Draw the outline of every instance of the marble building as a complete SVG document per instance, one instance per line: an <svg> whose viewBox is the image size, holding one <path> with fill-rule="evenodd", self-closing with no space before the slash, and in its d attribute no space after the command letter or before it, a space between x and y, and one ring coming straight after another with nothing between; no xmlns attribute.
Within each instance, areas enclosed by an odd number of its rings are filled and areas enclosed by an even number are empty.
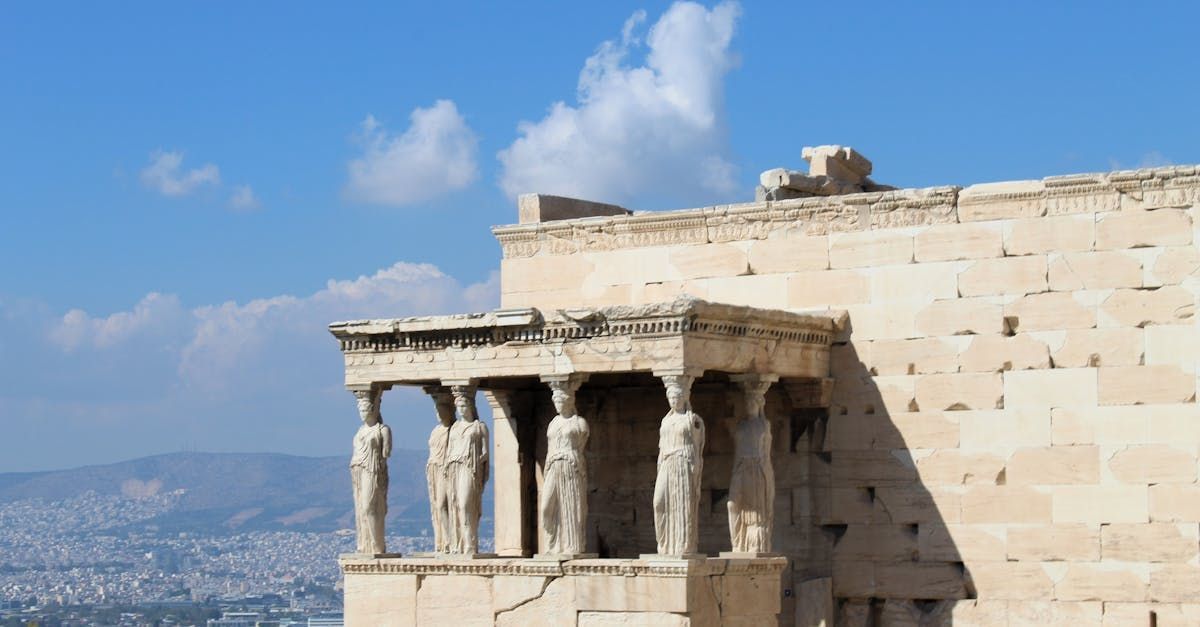
<svg viewBox="0 0 1200 627"><path fill-rule="evenodd" d="M343 557L347 622L354 625L765 625L1186 624L1200 622L1200 412L1196 405L1196 221L1200 176L1193 166L1054 177L1036 181L900 190L871 181L872 163L849 147L805 148L808 171L764 171L756 202L664 212L634 212L612 205L540 195L521 197L518 224L493 229L502 249L502 308L491 312L334 323L330 328L345 357L345 385L357 395L364 424L355 440L358 472L371 488L356 489L360 552ZM428 473L437 551L427 555L393 555L375 541L390 438L375 415L388 389L420 385L431 397L426 418L431 429ZM478 554L479 495L489 480L495 489L495 554ZM487 402L495 418L491 431L477 417L476 403Z"/></svg>

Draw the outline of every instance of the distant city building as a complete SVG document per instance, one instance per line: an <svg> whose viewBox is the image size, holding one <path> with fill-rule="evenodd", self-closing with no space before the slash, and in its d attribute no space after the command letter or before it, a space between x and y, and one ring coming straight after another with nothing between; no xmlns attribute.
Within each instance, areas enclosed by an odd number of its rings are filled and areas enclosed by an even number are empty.
<svg viewBox="0 0 1200 627"><path fill-rule="evenodd" d="M344 618L342 613L328 613L309 617L307 623L307 627L344 627Z"/></svg>

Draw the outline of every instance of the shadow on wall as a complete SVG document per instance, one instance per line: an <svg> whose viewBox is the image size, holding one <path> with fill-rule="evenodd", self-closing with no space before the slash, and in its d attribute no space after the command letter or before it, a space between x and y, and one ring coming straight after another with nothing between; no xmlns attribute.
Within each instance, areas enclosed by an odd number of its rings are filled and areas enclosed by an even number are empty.
<svg viewBox="0 0 1200 627"><path fill-rule="evenodd" d="M917 470L917 459L932 449L952 449L931 453L946 455L939 463L962 464L957 454L958 432L954 422L945 420L941 408L920 408L898 376L893 389L887 377L877 377L860 359L852 343L840 343L833 346L831 369L835 382L829 411L801 410L793 413L793 459L808 464L807 487L794 492L796 499L808 498L808 504L794 503L791 529L777 529L781 538L792 534L805 541L805 555L794 557L792 589L803 589L805 580L830 576L837 625L951 625L955 601L977 597L956 542L960 494L953 485L926 486ZM820 624L812 621L801 594L796 607L797 625ZM917 446L905 441L905 433L919 437ZM782 547L791 557L798 554L786 544ZM989 481L1004 483L1003 473Z"/></svg>
<svg viewBox="0 0 1200 627"><path fill-rule="evenodd" d="M773 385L767 397L767 414L771 422L776 485L774 550L790 558L791 569L783 574L780 624L817 625L833 621L840 625L951 625L954 601L976 596L955 542L959 495L954 486L925 486L916 470L916 446L905 441L905 434L919 434L921 448L949 449L946 463L957 461L958 432L940 411L921 412L908 395L894 392L888 377L875 377L849 343L835 344L831 368L835 381L830 408L820 407L784 381ZM652 498L656 468L658 424L668 409L662 382L647 373L627 373L620 375L593 375L579 391L579 409L589 419L589 549L604 557L630 558L655 551ZM713 555L730 549L727 507L734 448L730 425L744 414L741 390L722 373L707 373L692 386L693 409L705 419L707 435L699 517L700 552ZM554 412L547 392L540 391L535 402L536 461L545 457L545 428Z"/></svg>

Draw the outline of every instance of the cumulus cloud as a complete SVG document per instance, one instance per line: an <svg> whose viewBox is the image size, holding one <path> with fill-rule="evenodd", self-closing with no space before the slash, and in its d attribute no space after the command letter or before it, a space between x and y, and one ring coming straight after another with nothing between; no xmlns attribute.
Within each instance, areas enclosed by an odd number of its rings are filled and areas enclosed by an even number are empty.
<svg viewBox="0 0 1200 627"><path fill-rule="evenodd" d="M184 196L205 184L218 184L220 180L219 168L215 165L208 163L196 168L184 171L182 165L184 156L182 152L157 150L151 154L150 163L141 171L140 176L143 185L167 196Z"/></svg>
<svg viewBox="0 0 1200 627"><path fill-rule="evenodd" d="M432 265L401 262L370 275L347 280L330 280L323 289L305 297L283 295L253 300L243 304L232 302L196 308L193 312L195 326L190 340L182 350L179 369L183 380L213 386L224 385L235 368L255 363L250 357L292 344L302 338L318 347L330 348L326 326L335 320L404 316L442 312L490 309L498 302L498 279L494 277L485 282L465 287Z"/></svg>
<svg viewBox="0 0 1200 627"><path fill-rule="evenodd" d="M71 309L49 329L49 339L63 350L73 351L81 347L102 348L112 346L137 334L165 328L180 319L183 310L177 297L153 292L143 297L131 310L119 312L103 317L93 317L81 309Z"/></svg>
<svg viewBox="0 0 1200 627"><path fill-rule="evenodd" d="M261 208L261 203L250 185L239 185L234 187L229 203L230 208L240 211L252 211Z"/></svg>
<svg viewBox="0 0 1200 627"><path fill-rule="evenodd" d="M126 343L136 350L145 350L146 343L136 341L155 337L158 346L176 353L179 384L219 388L233 380L243 380L237 372L264 365L261 360L276 355L314 350L319 353L333 346L325 327L334 320L402 316L491 309L498 304L499 280L496 272L486 281L465 286L431 264L400 262L371 274L343 280L329 280L323 288L307 296L279 295L251 300L245 303L227 302L184 309L176 296L150 292L130 310L95 317L80 309L70 310L47 329L48 340L66 353L83 349L118 350Z"/></svg>
<svg viewBox="0 0 1200 627"><path fill-rule="evenodd" d="M735 168L727 156L723 93L725 76L737 63L730 46L740 12L739 4L726 2L709 9L688 1L672 4L642 38L638 35L646 14L639 11L626 21L619 41L604 41L586 62L579 76L575 106L555 101L543 120L518 124L519 137L498 155L502 168L499 184L510 199L521 193L540 192L619 202L650 198L675 202L731 195L735 185ZM630 63L630 57L645 50L641 64Z"/></svg>
<svg viewBox="0 0 1200 627"><path fill-rule="evenodd" d="M0 368L0 420L8 437L0 438L0 470L58 467L187 448L202 450L266 450L304 454L329 454L341 451L358 424L352 397L342 388L343 361L327 325L336 320L388 317L487 310L499 305L498 272L476 283L463 282L431 265L401 262L361 276L333 279L311 292L189 307L171 294L150 293L125 311L100 314L78 310L54 312L47 304L0 299ZM423 442L434 419L428 401L419 391L396 389L385 398L385 413L400 441Z"/></svg>
<svg viewBox="0 0 1200 627"><path fill-rule="evenodd" d="M363 154L348 163L349 179L346 186L347 196L368 203L399 207L423 202L448 192L464 188L478 177L476 158L478 139L452 101L439 99L430 108L417 108L410 114L410 127L399 135L389 135L377 119L369 115L362 124Z"/></svg>

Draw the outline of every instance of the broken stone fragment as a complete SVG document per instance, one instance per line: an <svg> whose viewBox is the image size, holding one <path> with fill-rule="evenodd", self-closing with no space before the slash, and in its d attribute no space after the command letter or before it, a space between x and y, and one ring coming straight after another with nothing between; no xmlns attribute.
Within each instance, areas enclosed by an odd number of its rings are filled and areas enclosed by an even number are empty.
<svg viewBox="0 0 1200 627"><path fill-rule="evenodd" d="M802 158L810 164L810 174L816 175L823 174L837 178L836 171L841 170L845 171L856 179L861 179L872 173L872 162L850 147L845 147L837 145L824 145L813 147L803 147L802 152ZM828 170L830 162L834 162L833 170Z"/></svg>
<svg viewBox="0 0 1200 627"><path fill-rule="evenodd" d="M616 205L566 197L543 194L523 194L518 197L518 209L519 223L526 224L580 218L617 215L628 215L632 211Z"/></svg>

